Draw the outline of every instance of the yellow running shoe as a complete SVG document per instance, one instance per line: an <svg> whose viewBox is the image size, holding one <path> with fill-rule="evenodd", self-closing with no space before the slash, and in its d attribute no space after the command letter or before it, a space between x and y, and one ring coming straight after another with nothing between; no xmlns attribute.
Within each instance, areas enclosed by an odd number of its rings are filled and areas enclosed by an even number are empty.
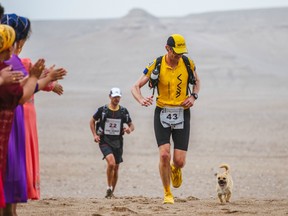
<svg viewBox="0 0 288 216"><path fill-rule="evenodd" d="M163 204L174 204L174 198L172 194L173 193L165 193L164 195L164 199Z"/></svg>
<svg viewBox="0 0 288 216"><path fill-rule="evenodd" d="M180 187L182 183L182 175L181 168L176 168L172 163L171 165L171 179L173 187L176 188Z"/></svg>

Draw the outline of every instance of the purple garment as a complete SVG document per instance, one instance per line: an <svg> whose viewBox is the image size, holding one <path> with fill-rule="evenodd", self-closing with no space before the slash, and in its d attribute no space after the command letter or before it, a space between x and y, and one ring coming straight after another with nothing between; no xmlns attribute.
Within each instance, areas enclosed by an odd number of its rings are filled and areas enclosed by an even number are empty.
<svg viewBox="0 0 288 216"><path fill-rule="evenodd" d="M8 154L6 168L6 174L4 182L5 198L6 203L12 203L27 202L27 191L26 168L26 163L25 140L25 135L24 120L23 105L18 105L15 110L11 133L10 134L8 148Z"/></svg>
<svg viewBox="0 0 288 216"><path fill-rule="evenodd" d="M17 55L13 54L11 58L9 60L5 61L5 64L10 65L12 66L13 70L15 70L22 71L24 75L24 76L28 75L28 73L23 64L21 61L21 60Z"/></svg>
<svg viewBox="0 0 288 216"><path fill-rule="evenodd" d="M27 202L27 190L26 167L26 163L25 140L25 134L23 105L18 105L15 110L13 122L9 140L8 149L8 153L6 169L6 174L4 182L5 198L6 203L10 203ZM5 62L8 65L12 65L13 69L22 71L24 75L28 74L19 57L13 54L9 60Z"/></svg>

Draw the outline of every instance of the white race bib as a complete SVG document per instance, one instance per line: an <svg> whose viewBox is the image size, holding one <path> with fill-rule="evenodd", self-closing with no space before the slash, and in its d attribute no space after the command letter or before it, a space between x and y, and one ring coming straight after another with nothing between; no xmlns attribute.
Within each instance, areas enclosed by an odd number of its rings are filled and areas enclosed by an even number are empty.
<svg viewBox="0 0 288 216"><path fill-rule="evenodd" d="M173 129L183 129L184 127L184 108L182 107L165 107L161 110L160 115L160 120L163 127L166 128L170 127Z"/></svg>
<svg viewBox="0 0 288 216"><path fill-rule="evenodd" d="M121 123L121 119L116 119L106 118L104 129L104 134L109 135L120 135Z"/></svg>

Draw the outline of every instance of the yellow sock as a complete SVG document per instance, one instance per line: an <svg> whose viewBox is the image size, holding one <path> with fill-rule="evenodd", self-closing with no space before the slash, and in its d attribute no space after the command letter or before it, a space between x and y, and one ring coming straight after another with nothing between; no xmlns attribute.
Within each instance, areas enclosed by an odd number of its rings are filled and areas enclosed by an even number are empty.
<svg viewBox="0 0 288 216"><path fill-rule="evenodd" d="M164 193L167 194L171 194L170 185L168 186L164 186Z"/></svg>

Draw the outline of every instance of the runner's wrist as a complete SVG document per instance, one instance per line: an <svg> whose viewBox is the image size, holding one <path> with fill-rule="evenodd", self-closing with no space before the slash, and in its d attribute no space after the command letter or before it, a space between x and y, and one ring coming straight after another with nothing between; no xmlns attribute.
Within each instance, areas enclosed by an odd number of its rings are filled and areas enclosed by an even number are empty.
<svg viewBox="0 0 288 216"><path fill-rule="evenodd" d="M196 93L192 93L191 95L196 101L198 98L198 94Z"/></svg>

